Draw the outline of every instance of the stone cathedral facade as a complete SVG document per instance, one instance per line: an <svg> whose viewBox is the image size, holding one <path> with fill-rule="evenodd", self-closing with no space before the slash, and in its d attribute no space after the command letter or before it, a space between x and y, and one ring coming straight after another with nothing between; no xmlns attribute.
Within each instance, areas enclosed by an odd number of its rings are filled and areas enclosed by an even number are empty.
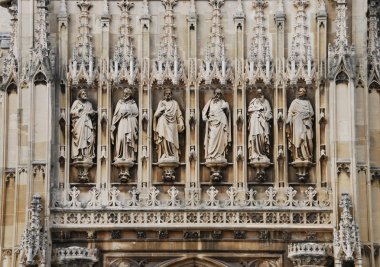
<svg viewBox="0 0 380 267"><path fill-rule="evenodd" d="M380 57L380 2L376 0L121 0L110 1L78 0L1 0L0 69L0 254L0 266L76 266L145 267L228 266L239 267L337 266L380 267L380 208Z"/></svg>

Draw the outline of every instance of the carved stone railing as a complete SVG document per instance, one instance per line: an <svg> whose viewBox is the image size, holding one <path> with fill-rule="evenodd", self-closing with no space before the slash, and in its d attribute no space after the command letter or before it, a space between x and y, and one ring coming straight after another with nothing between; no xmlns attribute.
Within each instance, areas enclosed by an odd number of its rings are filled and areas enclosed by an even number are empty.
<svg viewBox="0 0 380 267"><path fill-rule="evenodd" d="M257 229L265 227L269 227L275 229L287 228L332 230L332 213L329 211L241 211L226 210L218 211L213 210L191 211L166 211L162 210L152 211L99 211L53 211L50 218L51 229L86 229L90 228L114 229L115 227L124 229L147 228L163 226L166 228L210 228L221 229L244 226L245 229Z"/></svg>
<svg viewBox="0 0 380 267"><path fill-rule="evenodd" d="M98 250L96 249L90 249L82 247L74 246L70 246L72 247L63 248L59 248L53 249L52 255L53 261L54 262L58 264L64 264L73 263L74 265L81 266L92 266L92 264L99 261L98 256ZM78 265L78 264L82 264L83 265Z"/></svg>
<svg viewBox="0 0 380 267"><path fill-rule="evenodd" d="M166 210L179 209L193 210L204 209L212 209L271 210L331 210L331 190L325 188L317 189L310 187L303 191L298 192L291 187L284 187L278 188L270 187L264 192L259 193L253 189L245 190L241 188L230 187L226 192L220 192L212 186L207 191L207 196L201 199L200 189L192 188L189 189L188 199L183 200L177 198L179 191L173 186L166 192L160 192L156 187L146 188L140 191L134 187L127 192L122 192L116 187L98 189L95 186L88 191L83 193L75 186L68 191L68 196L63 197L63 192L58 190L53 190L52 199L52 210L92 210L96 209L121 210L147 210L162 209ZM241 198L237 198L238 193L242 194L246 197ZM124 197L129 194L131 197Z"/></svg>
<svg viewBox="0 0 380 267"><path fill-rule="evenodd" d="M319 243L293 243L288 246L288 258L293 262L294 266L300 267L305 266L328 266L332 258L332 250L331 245Z"/></svg>

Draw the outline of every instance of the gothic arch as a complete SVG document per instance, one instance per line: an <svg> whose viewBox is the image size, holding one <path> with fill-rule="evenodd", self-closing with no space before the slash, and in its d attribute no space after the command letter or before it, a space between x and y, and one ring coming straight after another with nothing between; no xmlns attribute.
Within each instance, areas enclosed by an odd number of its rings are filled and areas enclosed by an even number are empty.
<svg viewBox="0 0 380 267"><path fill-rule="evenodd" d="M195 256L190 258L185 257L177 259L167 261L160 265L160 267L195 267L193 266L200 267L228 267L229 265L220 261L213 259L205 257L199 257Z"/></svg>

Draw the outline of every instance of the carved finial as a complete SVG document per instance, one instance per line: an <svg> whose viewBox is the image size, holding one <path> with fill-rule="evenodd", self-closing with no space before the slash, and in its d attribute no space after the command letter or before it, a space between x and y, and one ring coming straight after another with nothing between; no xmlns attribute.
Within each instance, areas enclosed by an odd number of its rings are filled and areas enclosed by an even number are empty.
<svg viewBox="0 0 380 267"><path fill-rule="evenodd" d="M230 65L225 56L225 48L223 30L222 32L221 17L222 17L220 9L223 4L224 4L224 0L209 0L209 3L213 8L212 22L204 60L200 72L201 79L205 81L205 84L210 84L213 79L219 80L221 84L225 84L228 79L231 75L232 71Z"/></svg>
<svg viewBox="0 0 380 267"><path fill-rule="evenodd" d="M236 11L235 11L234 15L234 19L244 19L245 17L245 15L243 9L242 1L240 0L238 0L237 3Z"/></svg>
<svg viewBox="0 0 380 267"><path fill-rule="evenodd" d="M311 43L309 33L309 28L307 24L307 17L305 9L309 4L309 0L294 0L293 3L297 9L296 22L295 30L293 36L290 54L288 69L289 78L292 84L296 84L299 78L305 80L307 84L311 84L313 76L314 70L314 64L313 59L311 53Z"/></svg>
<svg viewBox="0 0 380 267"><path fill-rule="evenodd" d="M250 49L248 53L248 60L246 68L247 75L247 79L249 82L249 84L254 84L258 79L262 79L265 84L269 84L271 80L272 66L269 41L267 35L267 29L265 21L264 8L268 6L268 1L264 0L253 0L252 4L255 11L255 25L253 29L254 34L251 42Z"/></svg>
<svg viewBox="0 0 380 267"><path fill-rule="evenodd" d="M340 217L339 226L334 228L334 258L339 259L345 261L360 260L362 259L361 250L361 244L359 234L359 227L352 218L350 210L352 207L352 203L348 194L344 193L343 192L339 205L342 209L341 215Z"/></svg>
<svg viewBox="0 0 380 267"><path fill-rule="evenodd" d="M79 34L77 41L73 49L73 55L70 61L69 70L69 78L72 80L73 84L77 84L80 78L82 78L86 80L88 84L92 84L94 80L96 75L96 71L94 51L94 47L92 41L92 35L90 34L89 17L89 11L92 6L93 5L86 0L77 1L77 5L80 9L80 20L81 22L78 28Z"/></svg>
<svg viewBox="0 0 380 267"><path fill-rule="evenodd" d="M58 16L60 18L67 18L68 16L66 2L66 0L61 0L60 3L60 8Z"/></svg>
<svg viewBox="0 0 380 267"><path fill-rule="evenodd" d="M177 4L177 0L161 0L161 1L165 8L165 14L164 23L162 31L160 35L160 45L158 53L158 57L155 63L153 73L153 79L157 81L158 84L162 84L164 80L169 79L174 84L178 84L180 80L185 80L185 76L184 65L182 61L179 57L174 24L174 18L173 7Z"/></svg>
<svg viewBox="0 0 380 267"><path fill-rule="evenodd" d="M134 84L137 77L138 72L138 68L137 61L134 51L132 28L130 21L130 9L134 7L134 3L132 3L128 0L123 0L117 3L122 12L121 19L121 25L118 32L120 32L118 41L115 47L113 59L112 63L111 74L113 81L117 84L122 80L127 80L129 84Z"/></svg>
<svg viewBox="0 0 380 267"><path fill-rule="evenodd" d="M335 79L338 73L343 73L342 77L346 77L343 79L354 78L355 74L355 68L354 59L355 49L353 45L349 45L348 40L347 27L347 15L346 13L348 8L346 0L336 0L337 5L336 8L336 17L335 22L336 28L335 30L336 34L335 39L333 44L329 44L328 59L328 73L330 79Z"/></svg>
<svg viewBox="0 0 380 267"><path fill-rule="evenodd" d="M20 251L21 253L20 258L20 262L28 266L36 265L41 266L45 266L46 262L47 253L48 245L47 232L43 228L42 222L43 216L40 212L43 210L43 206L41 202L41 197L39 194L35 194L31 202L29 210L29 217L24 231L21 238Z"/></svg>

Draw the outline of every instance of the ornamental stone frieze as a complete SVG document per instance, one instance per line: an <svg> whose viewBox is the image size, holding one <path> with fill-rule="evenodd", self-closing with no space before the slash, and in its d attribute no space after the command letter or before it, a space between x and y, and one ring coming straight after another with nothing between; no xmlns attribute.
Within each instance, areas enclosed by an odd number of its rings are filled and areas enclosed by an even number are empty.
<svg viewBox="0 0 380 267"><path fill-rule="evenodd" d="M98 249L91 249L83 247L75 246L69 246L71 247L54 248L52 254L52 261L59 266L87 267L91 267L99 261L98 254Z"/></svg>
<svg viewBox="0 0 380 267"><path fill-rule="evenodd" d="M318 267L329 266L332 261L332 248L330 244L316 243L293 243L288 246L288 257L292 262L295 267L304 267L311 266Z"/></svg>

